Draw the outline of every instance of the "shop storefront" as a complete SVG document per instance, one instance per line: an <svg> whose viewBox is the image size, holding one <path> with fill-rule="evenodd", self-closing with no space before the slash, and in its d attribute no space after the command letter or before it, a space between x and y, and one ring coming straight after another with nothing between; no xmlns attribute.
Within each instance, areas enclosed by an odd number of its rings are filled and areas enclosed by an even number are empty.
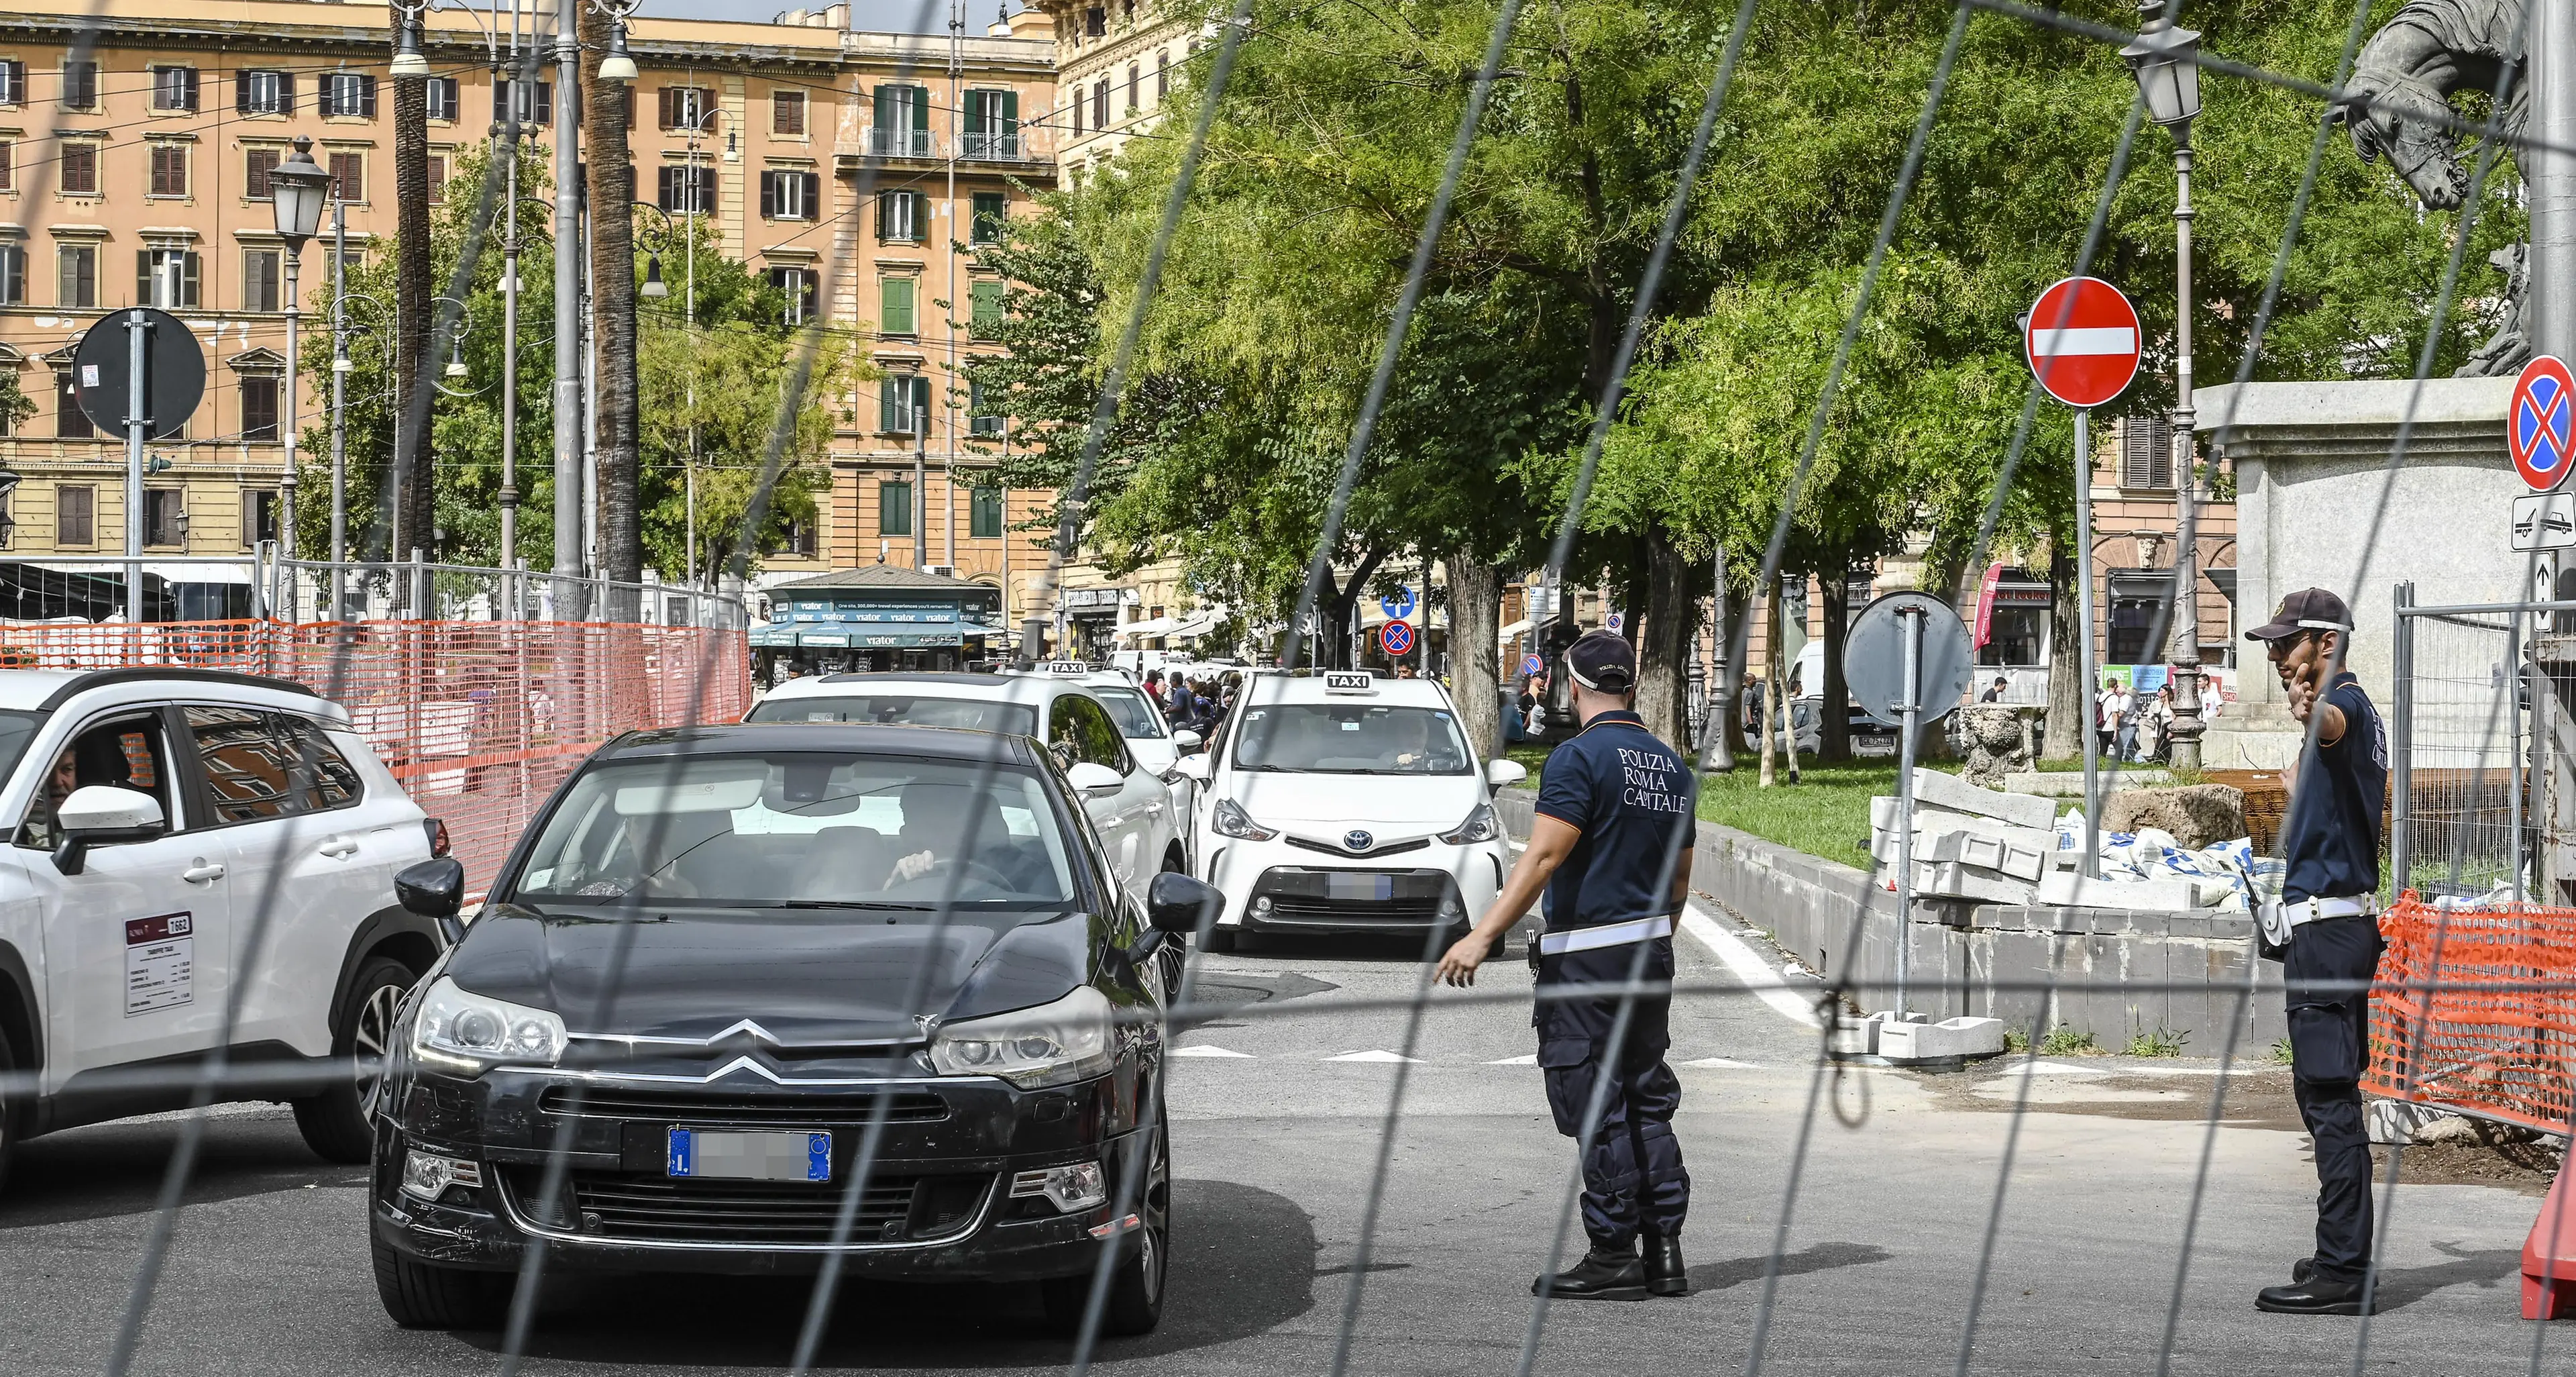
<svg viewBox="0 0 2576 1377"><path fill-rule="evenodd" d="M1998 564L1988 567L1980 581L1973 632L1977 670L1971 696L1982 701L1999 677L2006 682L1998 701L2044 705L2048 700L2049 663L2053 647L2053 593L2045 577L2024 569Z"/></svg>

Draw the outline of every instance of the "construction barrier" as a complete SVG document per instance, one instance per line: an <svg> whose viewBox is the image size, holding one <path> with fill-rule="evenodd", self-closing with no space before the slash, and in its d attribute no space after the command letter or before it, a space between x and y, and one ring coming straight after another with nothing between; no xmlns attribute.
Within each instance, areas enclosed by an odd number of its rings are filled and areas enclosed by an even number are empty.
<svg viewBox="0 0 2576 1377"><path fill-rule="evenodd" d="M2378 970L2371 1026L2371 1064L2364 1088L2371 1095L2455 1109L2557 1135L2567 1135L2576 1106L2576 910L2527 904L2453 908L2424 903L2410 891L2382 916L2381 928L2388 945Z"/></svg>
<svg viewBox="0 0 2576 1377"><path fill-rule="evenodd" d="M750 703L747 633L738 630L629 624L487 621L379 621L303 623L226 621L135 625L68 623L0 627L0 669L93 669L148 665L230 670L294 680L347 707L353 724L422 808L445 823L473 890L487 884L533 812L590 750L619 733L636 729L740 720Z"/></svg>

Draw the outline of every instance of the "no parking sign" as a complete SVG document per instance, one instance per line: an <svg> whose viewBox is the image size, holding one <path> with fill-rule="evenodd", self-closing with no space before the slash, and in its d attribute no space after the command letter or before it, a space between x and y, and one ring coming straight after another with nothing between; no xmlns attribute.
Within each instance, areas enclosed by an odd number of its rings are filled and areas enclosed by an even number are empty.
<svg viewBox="0 0 2576 1377"><path fill-rule="evenodd" d="M1521 672L1526 675L1534 675L1540 673L1544 667L1544 662L1541 656L1533 653L1525 655L1521 663Z"/></svg>
<svg viewBox="0 0 2576 1377"><path fill-rule="evenodd" d="M1415 642L1415 633L1409 623L1401 620L1393 620L1383 624L1379 633L1381 647L1389 657L1400 657L1410 652Z"/></svg>

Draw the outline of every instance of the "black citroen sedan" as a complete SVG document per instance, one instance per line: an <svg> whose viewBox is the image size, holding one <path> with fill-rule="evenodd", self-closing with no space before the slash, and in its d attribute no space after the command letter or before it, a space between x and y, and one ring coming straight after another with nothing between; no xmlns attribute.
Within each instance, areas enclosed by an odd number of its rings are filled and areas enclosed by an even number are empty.
<svg viewBox="0 0 2576 1377"><path fill-rule="evenodd" d="M1168 1249L1169 1154L1162 1116L1161 1008L1208 890L1183 875L1163 874L1141 907L1121 890L1060 764L1031 739L931 728L799 724L693 728L628 734L597 751L557 792L512 853L475 921L408 999L395 1030L375 1136L371 1241L382 1304L405 1327L485 1327L500 1316L510 1275L542 1238L547 1269L797 1274L836 1256L853 1276L1039 1284L1058 1322L1078 1321L1103 1249L1115 1250L1105 1330L1138 1334L1158 1321ZM464 885L460 867L439 860L400 877L407 906L452 919Z"/></svg>

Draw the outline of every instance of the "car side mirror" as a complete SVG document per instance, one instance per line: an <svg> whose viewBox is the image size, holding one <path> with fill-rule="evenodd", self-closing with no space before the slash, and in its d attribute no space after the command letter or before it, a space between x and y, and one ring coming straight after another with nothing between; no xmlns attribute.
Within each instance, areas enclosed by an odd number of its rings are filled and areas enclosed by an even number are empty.
<svg viewBox="0 0 2576 1377"><path fill-rule="evenodd" d="M1176 761L1174 768L1176 772L1202 784L1209 782L1212 777L1212 769L1205 755L1186 756Z"/></svg>
<svg viewBox="0 0 2576 1377"><path fill-rule="evenodd" d="M55 810L54 825L58 841L52 860L58 871L67 876L83 874L87 849L97 846L135 843L152 840L167 832L166 819L158 800L146 793L116 786L93 785L76 788Z"/></svg>
<svg viewBox="0 0 2576 1377"><path fill-rule="evenodd" d="M397 898L404 910L420 916L444 921L454 919L461 908L466 875L463 863L452 857L439 857L415 863L398 872L393 879Z"/></svg>
<svg viewBox="0 0 2576 1377"><path fill-rule="evenodd" d="M1189 933L1198 929L1203 916L1222 909L1223 893L1210 885L1179 872L1163 872L1155 876L1148 889L1146 907L1148 922L1156 930L1171 933Z"/></svg>
<svg viewBox="0 0 2576 1377"><path fill-rule="evenodd" d="M1499 788L1517 784L1526 779L1528 773L1526 767L1517 762L1506 759L1496 759L1488 762L1484 771L1486 782L1492 787Z"/></svg>
<svg viewBox="0 0 2576 1377"><path fill-rule="evenodd" d="M1177 750L1184 753L1200 749L1204 743L1203 737L1194 730L1183 729L1172 732L1172 739Z"/></svg>
<svg viewBox="0 0 2576 1377"><path fill-rule="evenodd" d="M1066 771L1068 781L1076 791L1089 795L1102 795L1116 793L1124 784L1123 778L1117 771L1097 763L1085 761L1074 764Z"/></svg>

